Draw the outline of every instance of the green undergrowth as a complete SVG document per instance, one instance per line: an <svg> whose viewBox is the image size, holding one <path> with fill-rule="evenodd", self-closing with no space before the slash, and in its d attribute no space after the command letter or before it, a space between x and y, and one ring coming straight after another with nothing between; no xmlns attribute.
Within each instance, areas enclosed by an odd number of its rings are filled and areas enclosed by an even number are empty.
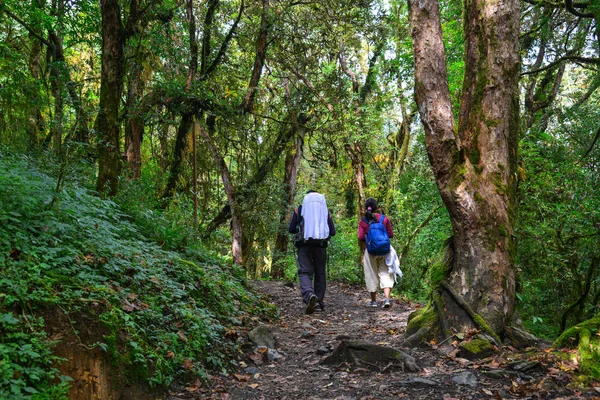
<svg viewBox="0 0 600 400"><path fill-rule="evenodd" d="M55 179L33 167L26 158L0 154L0 356L0 398L65 398L68 387L68 377L60 376L52 350L55 344L45 333L49 324L57 322L42 318L51 310L66 314L70 323L63 327L70 334L82 336L77 322L83 314L94 326L90 329L100 332L94 342L83 344L103 351L114 364L121 367L127 382L144 382L153 387L165 387L174 381L205 376L211 371L227 371L238 349L238 344L228 332L256 316L275 316L275 309L247 288L243 270L231 266L229 262L191 243L177 251L169 250L158 234L150 240L142 227L115 202L104 200L68 181L57 194ZM171 222L154 218L156 232L173 230L176 226L158 226Z"/></svg>

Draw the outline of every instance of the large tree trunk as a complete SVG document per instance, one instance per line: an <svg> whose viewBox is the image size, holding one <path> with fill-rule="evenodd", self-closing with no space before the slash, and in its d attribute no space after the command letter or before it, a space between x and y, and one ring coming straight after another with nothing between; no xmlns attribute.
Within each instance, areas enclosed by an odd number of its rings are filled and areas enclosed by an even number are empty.
<svg viewBox="0 0 600 400"><path fill-rule="evenodd" d="M107 191L110 196L115 195L118 189L118 179L120 171L119 128L119 109L122 86L124 55L123 30L118 0L102 0L100 4L102 16L102 53L101 80L99 110L95 124L95 130L99 137L98 151L99 155L98 162L99 166L96 190L100 193Z"/></svg>
<svg viewBox="0 0 600 400"><path fill-rule="evenodd" d="M40 89L36 83L28 93L30 106L27 112L27 134L29 138L29 144L31 148L37 147L40 135L43 129L43 118L41 112L41 102ZM32 29L36 29L36 32L30 32L29 36L30 44L30 50L28 66L31 76L35 82L39 82L42 73L41 66L42 43L39 38L42 34L41 30L38 26L40 21L35 21L37 22ZM43 1L39 0L34 0L32 3L33 7L42 11L44 7Z"/></svg>
<svg viewBox="0 0 600 400"><path fill-rule="evenodd" d="M362 146L357 140L352 144L346 144L345 147L346 152L351 161L352 168L354 173L354 183L355 183L358 195L358 200L356 214L357 212L358 220L364 216L362 209L366 200L365 189L367 188L367 184L364 163Z"/></svg>
<svg viewBox="0 0 600 400"><path fill-rule="evenodd" d="M131 66L131 73L129 78L127 106L128 111L125 129L126 152L127 162L132 179L138 179L141 175L141 146L144 130L144 117L141 113L141 108L139 105L145 86L145 81L143 75L143 66L141 62Z"/></svg>
<svg viewBox="0 0 600 400"><path fill-rule="evenodd" d="M454 234L453 247L446 275L434 295L434 305L443 334L452 328L462 331L475 327L502 337L514 312L515 284L513 222L516 185L516 166L519 125L518 83L519 61L519 2L515 0L501 0L494 2L471 0L465 1L465 76L457 132L453 120L438 5L437 0L409 0L409 16L415 61L415 96L426 133L426 147L440 193L450 215Z"/></svg>
<svg viewBox="0 0 600 400"><path fill-rule="evenodd" d="M54 115L50 127L50 133L52 140L52 144L54 151L58 154L61 152L64 114L64 101L61 80L62 82L59 65L59 61L52 59L50 66L50 81L51 91L54 98Z"/></svg>
<svg viewBox="0 0 600 400"><path fill-rule="evenodd" d="M72 105L75 110L76 122L74 129L74 136L76 141L87 143L89 139L88 123L82 101L77 90L75 82L71 78L70 70L64 55L63 42L62 37L54 31L49 31L49 40L52 45L50 48L52 55L52 63L57 72L56 73L59 78L60 86L65 85L70 97Z"/></svg>
<svg viewBox="0 0 600 400"><path fill-rule="evenodd" d="M177 134L173 160L167 185L164 193L163 198L171 197L174 193L181 175L184 155L191 141L190 133L194 123L194 114L198 110L186 109L183 113ZM192 0L186 1L186 14L188 25L190 56L185 91L190 92L198 70L198 46L196 34L196 26ZM195 175L192 179L198 179Z"/></svg>

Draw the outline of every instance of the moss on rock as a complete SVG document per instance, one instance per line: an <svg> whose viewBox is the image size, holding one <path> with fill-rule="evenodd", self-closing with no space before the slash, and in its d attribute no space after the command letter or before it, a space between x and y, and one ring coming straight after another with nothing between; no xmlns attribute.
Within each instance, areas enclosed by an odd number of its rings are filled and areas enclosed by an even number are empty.
<svg viewBox="0 0 600 400"><path fill-rule="evenodd" d="M432 327L438 322L438 317L433 306L429 303L426 307L418 310L410 314L408 319L408 323L406 331L406 335L409 336L416 333L423 328Z"/></svg>
<svg viewBox="0 0 600 400"><path fill-rule="evenodd" d="M485 358L490 356L494 353L495 349L493 345L488 341L484 339L474 339L467 342L463 342L459 344L459 351L458 355L463 358L470 359L478 359Z"/></svg>
<svg viewBox="0 0 600 400"><path fill-rule="evenodd" d="M557 348L564 347L578 348L577 356L579 363L579 369L582 373L593 377L600 380L600 313L592 318L568 329L554 342L553 347Z"/></svg>

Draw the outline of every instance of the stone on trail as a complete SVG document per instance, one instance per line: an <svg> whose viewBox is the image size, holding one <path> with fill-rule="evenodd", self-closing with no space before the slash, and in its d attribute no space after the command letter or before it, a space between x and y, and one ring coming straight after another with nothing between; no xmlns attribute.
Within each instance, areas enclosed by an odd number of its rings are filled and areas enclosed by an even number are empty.
<svg viewBox="0 0 600 400"><path fill-rule="evenodd" d="M393 386L418 387L429 387L438 385L437 382L429 379L418 377L412 377L405 380L391 382Z"/></svg>
<svg viewBox="0 0 600 400"><path fill-rule="evenodd" d="M386 370L391 367L395 367L412 372L416 372L421 369L416 363L415 359L411 356L403 352L390 347L378 345L367 341L359 340L343 340L330 356L321 362L326 365L330 365L339 366L344 364L348 364L378 371Z"/></svg>
<svg viewBox="0 0 600 400"><path fill-rule="evenodd" d="M260 325L249 332L248 335L249 339L257 346L266 346L267 348L274 349L275 347L275 339L273 333L269 327L264 325Z"/></svg>
<svg viewBox="0 0 600 400"><path fill-rule="evenodd" d="M507 365L510 369L511 368L516 371L525 372L529 371L541 366L540 362L536 361L531 361L523 360L521 361L516 361L512 362Z"/></svg>
<svg viewBox="0 0 600 400"><path fill-rule="evenodd" d="M537 347L541 344L541 340L535 336L527 332L522 329L515 327L506 327L506 333L508 341L511 345L517 349L523 349L529 347Z"/></svg>
<svg viewBox="0 0 600 400"><path fill-rule="evenodd" d="M303 331L301 335L301 338L306 339L314 337L314 334L312 332L308 331Z"/></svg>
<svg viewBox="0 0 600 400"><path fill-rule="evenodd" d="M284 357L281 353L276 350L269 348L267 353L267 357L269 361L278 361L283 359Z"/></svg>
<svg viewBox="0 0 600 400"><path fill-rule="evenodd" d="M467 385L473 387L477 387L478 385L478 381L476 377L472 372L468 371L464 371L452 377L452 381L460 385Z"/></svg>

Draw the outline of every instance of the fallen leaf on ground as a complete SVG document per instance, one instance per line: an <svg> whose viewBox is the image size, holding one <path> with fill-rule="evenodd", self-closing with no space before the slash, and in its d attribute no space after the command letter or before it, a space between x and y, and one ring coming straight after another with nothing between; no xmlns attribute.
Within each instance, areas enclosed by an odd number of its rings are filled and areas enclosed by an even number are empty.
<svg viewBox="0 0 600 400"><path fill-rule="evenodd" d="M249 381L250 377L251 376L247 375L234 374L234 377L239 381Z"/></svg>
<svg viewBox="0 0 600 400"><path fill-rule="evenodd" d="M186 388L186 391L189 392L195 392L199 390L202 386L202 383L200 379L196 379L194 383Z"/></svg>
<svg viewBox="0 0 600 400"><path fill-rule="evenodd" d="M193 369L193 362L190 358L186 358L183 362L182 365L185 370L189 370L188 371Z"/></svg>

